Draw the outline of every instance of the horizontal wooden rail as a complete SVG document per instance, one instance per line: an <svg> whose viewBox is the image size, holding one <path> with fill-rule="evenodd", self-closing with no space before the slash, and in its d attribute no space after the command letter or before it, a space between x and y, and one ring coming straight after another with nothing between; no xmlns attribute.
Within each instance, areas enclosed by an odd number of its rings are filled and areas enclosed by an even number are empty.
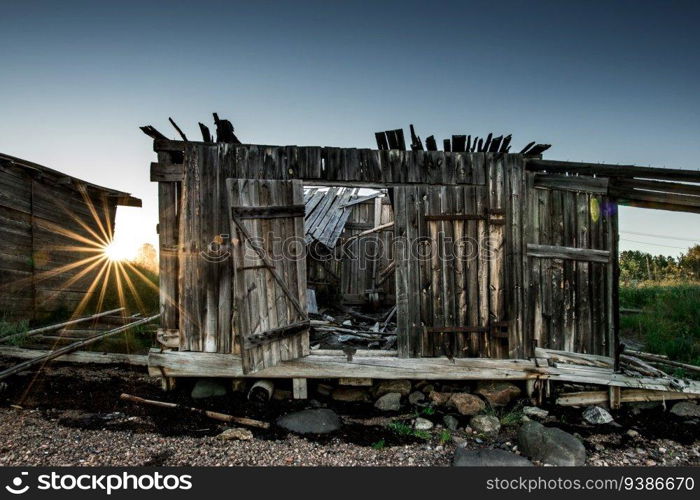
<svg viewBox="0 0 700 500"><path fill-rule="evenodd" d="M526 169L533 171L546 171L552 173L562 173L594 175L613 177L626 177L648 179L676 180L700 183L700 170L671 169L630 165L620 165L557 161L558 160L526 159Z"/></svg>
<svg viewBox="0 0 700 500"><path fill-rule="evenodd" d="M609 178L572 175L543 174L539 173L535 175L534 184L536 188L554 189L577 192L584 192L594 194L608 195Z"/></svg>
<svg viewBox="0 0 700 500"><path fill-rule="evenodd" d="M534 244L527 244L527 255L531 257L559 259L594 262L609 263L610 259L610 252L607 250L601 250L582 248L559 246L542 245Z"/></svg>

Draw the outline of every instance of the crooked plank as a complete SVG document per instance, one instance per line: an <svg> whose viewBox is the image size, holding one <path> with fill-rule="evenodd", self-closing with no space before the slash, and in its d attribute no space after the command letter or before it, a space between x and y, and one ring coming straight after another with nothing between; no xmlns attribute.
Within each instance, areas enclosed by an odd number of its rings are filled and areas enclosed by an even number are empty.
<svg viewBox="0 0 700 500"><path fill-rule="evenodd" d="M610 260L610 252L607 250L599 250L584 248L570 247L549 245L527 244L527 254L531 257L572 260L594 262L608 263Z"/></svg>

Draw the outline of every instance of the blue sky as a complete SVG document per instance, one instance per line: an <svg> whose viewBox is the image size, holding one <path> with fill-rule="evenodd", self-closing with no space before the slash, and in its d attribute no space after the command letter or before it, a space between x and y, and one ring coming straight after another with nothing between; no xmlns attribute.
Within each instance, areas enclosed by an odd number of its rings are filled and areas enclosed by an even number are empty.
<svg viewBox="0 0 700 500"><path fill-rule="evenodd" d="M700 33L700 2L623 2L491 2L237 2L3 2L0 29L0 151L50 166L93 182L129 191L144 200L144 209L120 209L118 231L127 231L140 241L156 242L156 188L148 180L148 165L154 158L150 141L137 127L148 123L175 137L166 119L171 115L190 137L198 137L197 121L211 122L212 110L232 120L241 139L252 143L373 147L375 131L415 124L421 136L447 137L454 133L513 133L516 148L531 140L554 144L544 158L700 169ZM674 255L700 239L700 215L622 208L621 247Z"/></svg>

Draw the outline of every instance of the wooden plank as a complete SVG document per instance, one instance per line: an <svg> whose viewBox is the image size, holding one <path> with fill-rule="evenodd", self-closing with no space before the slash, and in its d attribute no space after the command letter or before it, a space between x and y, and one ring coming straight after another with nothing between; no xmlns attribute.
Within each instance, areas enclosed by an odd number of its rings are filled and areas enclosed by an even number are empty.
<svg viewBox="0 0 700 500"><path fill-rule="evenodd" d="M181 182L184 177L184 164L176 164L160 163L152 162L150 170L150 182Z"/></svg>
<svg viewBox="0 0 700 500"><path fill-rule="evenodd" d="M544 170L551 173L563 173L619 177L628 177L665 180L675 180L700 183L700 170L688 170L646 167L630 165L613 165L578 162L567 162L555 160L545 160L533 158L527 160L526 166L529 170L540 171Z"/></svg>
<svg viewBox="0 0 700 500"><path fill-rule="evenodd" d="M148 355L142 355L115 353L84 351L76 351L55 357L53 361L72 363L103 364L121 364L133 366L145 367L148 363ZM11 346L2 346L0 349L0 356L11 358L31 360L36 358L48 356L52 351L40 349L28 349Z"/></svg>
<svg viewBox="0 0 700 500"><path fill-rule="evenodd" d="M684 400L700 399L700 394L639 389L622 389L615 387L620 392L619 403ZM593 391L569 393L563 394L556 399L556 404L562 406L588 406L592 405L605 404L609 402L610 390L612 387L607 391Z"/></svg>
<svg viewBox="0 0 700 500"><path fill-rule="evenodd" d="M528 256L549 259L564 259L588 262L597 262L606 263L610 262L610 251L606 250L599 250L584 248L558 246L554 245L543 245L528 243L527 248Z"/></svg>
<svg viewBox="0 0 700 500"><path fill-rule="evenodd" d="M524 360L495 360L476 358L467 358L450 360L446 358L404 358L393 356L370 356L355 354L352 362L348 362L345 354L335 355L318 354L315 350L305 357L283 362L276 366L266 368L255 374L244 374L239 356L214 353L202 353L179 351L161 352L157 349L152 349L149 353L149 373L159 376L163 372L167 376L286 378L305 378L309 379L330 378L422 379L431 380L523 380L536 377L538 369L533 362Z"/></svg>
<svg viewBox="0 0 700 500"><path fill-rule="evenodd" d="M609 178L605 178L573 175L569 176L552 174L545 174L537 173L535 176L535 188L564 190L565 191L582 192L607 195L608 191Z"/></svg>

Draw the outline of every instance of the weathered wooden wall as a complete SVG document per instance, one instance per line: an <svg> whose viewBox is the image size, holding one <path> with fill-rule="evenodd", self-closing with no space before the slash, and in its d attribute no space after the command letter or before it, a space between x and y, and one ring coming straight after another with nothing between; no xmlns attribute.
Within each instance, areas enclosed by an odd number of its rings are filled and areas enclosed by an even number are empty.
<svg viewBox="0 0 700 500"><path fill-rule="evenodd" d="M87 270L94 261L75 264L99 254L99 245L112 239L117 199L107 197L74 183L67 177L63 184L42 175L35 170L0 161L0 226L2 230L0 241L0 316L11 320L26 319L31 320L44 318L59 311L69 313L82 301L97 276L99 266Z"/></svg>

